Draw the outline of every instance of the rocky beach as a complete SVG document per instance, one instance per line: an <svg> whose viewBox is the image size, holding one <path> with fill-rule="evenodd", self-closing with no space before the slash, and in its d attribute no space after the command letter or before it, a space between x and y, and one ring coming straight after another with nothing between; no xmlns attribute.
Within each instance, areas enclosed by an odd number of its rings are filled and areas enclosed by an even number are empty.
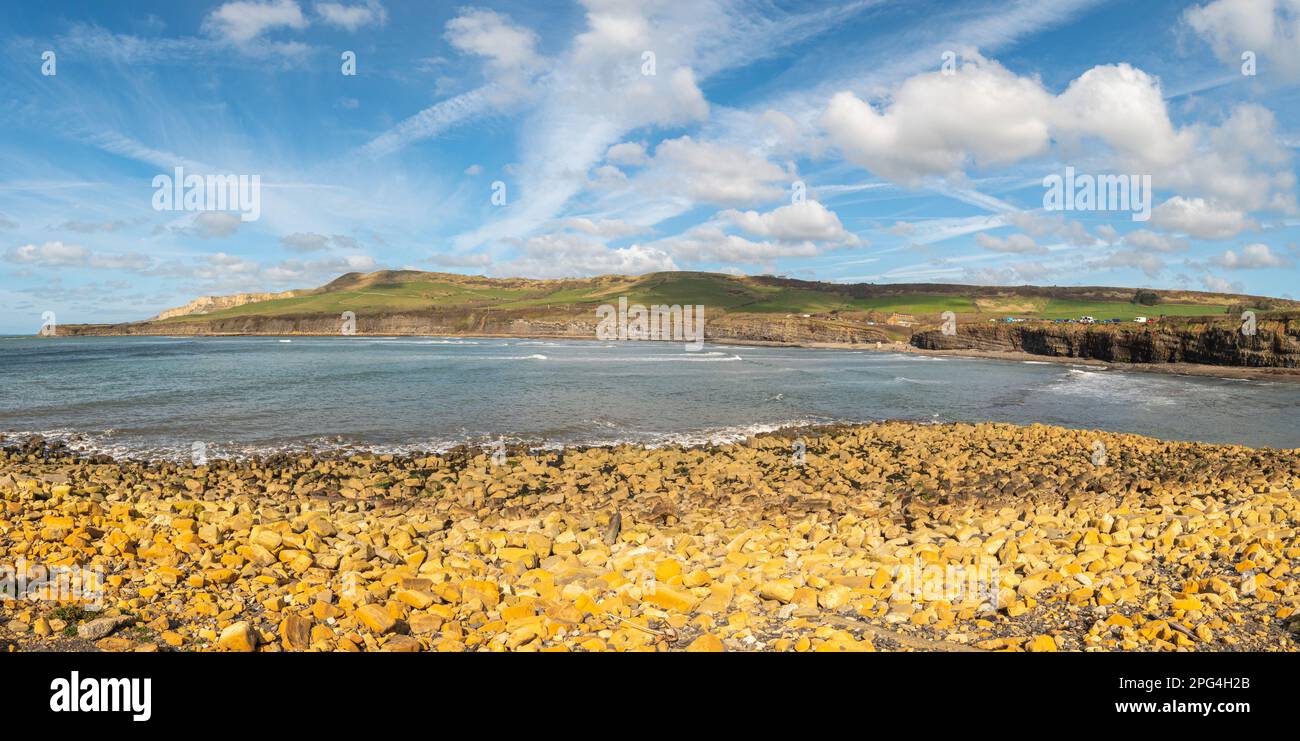
<svg viewBox="0 0 1300 741"><path fill-rule="evenodd" d="M882 423L787 430L728 445L494 450L459 448L437 455L283 455L202 465L112 460L36 440L5 440L0 459L0 563L10 599L0 602L1 650L218 651L1289 651L1297 649L1300 451L1170 442L1138 436L1035 425ZM79 574L80 599L52 593L35 572Z"/></svg>

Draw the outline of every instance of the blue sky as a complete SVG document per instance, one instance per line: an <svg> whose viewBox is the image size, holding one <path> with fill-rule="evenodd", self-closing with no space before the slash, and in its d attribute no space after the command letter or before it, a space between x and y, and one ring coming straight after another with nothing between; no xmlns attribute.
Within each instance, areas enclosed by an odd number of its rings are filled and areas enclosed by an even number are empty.
<svg viewBox="0 0 1300 741"><path fill-rule="evenodd" d="M502 276L555 277L681 269L777 274L827 281L1146 286L1296 296L1298 248L1295 154L1300 141L1300 0L1217 0L1205 3L1066 0L790 2L732 0L440 3L383 0L106 3L89 0L0 5L0 332L35 332L47 310L64 322L137 320L200 295L313 287L351 270L410 268ZM258 212L156 209L156 175L258 176ZM1044 178L1119 174L1152 185L1144 218L1137 199L1110 210L1044 209ZM355 57L355 74L345 74L344 51Z"/></svg>

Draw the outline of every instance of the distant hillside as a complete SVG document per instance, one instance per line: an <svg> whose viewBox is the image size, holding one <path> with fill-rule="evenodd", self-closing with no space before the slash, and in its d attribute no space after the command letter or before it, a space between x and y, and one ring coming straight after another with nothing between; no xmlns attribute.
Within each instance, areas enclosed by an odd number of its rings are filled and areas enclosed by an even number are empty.
<svg viewBox="0 0 1300 741"><path fill-rule="evenodd" d="M938 325L944 312L953 311L962 327L1010 316L1040 321L1083 317L1129 321L1136 317L1201 318L1207 323L1231 324L1244 307L1264 313L1300 309L1300 302L1255 296L1190 291L1142 290L1127 288L1106 287L970 286L947 284L839 284L766 276L740 276L695 272L672 272L559 280L503 279L419 271L348 273L324 286L275 294L243 294L231 297L206 297L143 322L108 325L62 325L58 330L65 335L114 334L178 335L301 334L338 334L343 312L355 313L357 334L483 335L594 338L598 306L626 297L631 304L704 305L708 339L814 345L842 345L906 341Z"/></svg>
<svg viewBox="0 0 1300 741"><path fill-rule="evenodd" d="M358 314L450 309L506 311L543 308L592 307L626 295L632 303L703 304L711 311L758 313L791 312L817 314L852 312L899 313L923 316L950 311L960 314L1010 315L1040 318L1067 318L1090 312L1098 318L1130 318L1140 314L1193 315L1221 314L1233 304L1267 308L1300 308L1300 303L1262 297L1191 291L1150 291L1160 298L1157 307L1132 304L1135 289L1107 287L970 286L950 284L839 284L763 276L741 276L688 272L655 273L637 277L615 276L562 280L501 279L417 271L381 271L372 273L348 273L322 287L275 294L241 294L230 297L204 297L182 307L161 312L158 321L217 321L234 317L336 314L350 310Z"/></svg>

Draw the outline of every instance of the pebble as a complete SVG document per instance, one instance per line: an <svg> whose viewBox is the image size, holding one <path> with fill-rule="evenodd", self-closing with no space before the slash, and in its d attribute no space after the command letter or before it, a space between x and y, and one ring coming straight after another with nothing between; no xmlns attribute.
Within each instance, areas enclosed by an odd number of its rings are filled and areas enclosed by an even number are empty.
<svg viewBox="0 0 1300 741"><path fill-rule="evenodd" d="M492 465L491 452L460 448L440 455L277 456L270 460L206 465L89 461L50 446L6 447L0 453L0 561L82 566L103 575L103 613L72 617L51 601L0 602L0 643L23 651L60 639L67 625L106 650L357 651L792 651L939 650L956 645L994 651L1157 650L1296 650L1300 452L1204 445L1050 426L885 423L798 431L806 443L803 465L790 464L791 434L773 433L722 446L512 451L505 465ZM1107 466L1090 462L1095 440L1107 445ZM137 619L150 630L111 635Z"/></svg>

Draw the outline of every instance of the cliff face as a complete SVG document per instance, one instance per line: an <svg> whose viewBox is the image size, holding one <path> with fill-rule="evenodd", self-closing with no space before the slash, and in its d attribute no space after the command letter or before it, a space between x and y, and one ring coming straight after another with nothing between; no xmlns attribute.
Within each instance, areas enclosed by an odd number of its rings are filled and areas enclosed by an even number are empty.
<svg viewBox="0 0 1300 741"><path fill-rule="evenodd" d="M291 298L301 293L297 291L286 291L278 293L249 293L221 296L206 296L195 299L184 306L165 310L149 321L162 320L182 316L207 313L241 306L252 303L283 298Z"/></svg>
<svg viewBox="0 0 1300 741"><path fill-rule="evenodd" d="M956 335L948 336L937 330L920 331L912 337L912 345L924 349L1015 351L1048 356L1086 358L1115 362L1142 363L1192 363L1254 367L1300 367L1300 315L1291 314L1259 321L1255 336L1244 336L1233 323L1177 323L1153 325L1081 325L1036 323L1016 324L969 324L959 327Z"/></svg>
<svg viewBox="0 0 1300 741"><path fill-rule="evenodd" d="M356 332L365 335L491 335L595 339L597 319L593 311L562 314L532 311L481 311L448 310L357 315ZM890 341L890 337L877 329L834 320L765 314L735 314L713 315L705 313L705 336L708 341L745 341L793 344L836 343L860 344ZM340 333L340 316L302 315L232 317L208 320L130 323L113 325L60 325L58 334L67 336L114 335L331 335Z"/></svg>

